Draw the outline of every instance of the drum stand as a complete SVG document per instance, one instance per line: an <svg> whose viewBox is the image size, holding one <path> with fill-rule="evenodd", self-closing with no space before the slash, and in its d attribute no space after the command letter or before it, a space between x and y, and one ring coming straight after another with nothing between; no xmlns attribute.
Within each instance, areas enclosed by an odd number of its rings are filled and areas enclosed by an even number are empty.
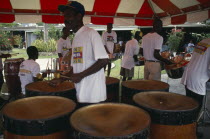
<svg viewBox="0 0 210 139"><path fill-rule="evenodd" d="M210 112L207 107L207 101L208 103L207 99L208 101L207 96L208 93L209 95L210 91L210 82L207 82L206 85L206 94L203 99L203 108L202 108L197 120L198 125L201 125L210 124L210 121L208 121L205 119L208 118L210 120Z"/></svg>

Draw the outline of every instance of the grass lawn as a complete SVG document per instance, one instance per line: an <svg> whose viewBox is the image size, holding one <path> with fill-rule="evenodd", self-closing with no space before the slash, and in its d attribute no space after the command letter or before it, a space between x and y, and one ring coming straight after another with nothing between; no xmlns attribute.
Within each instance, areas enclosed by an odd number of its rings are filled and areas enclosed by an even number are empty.
<svg viewBox="0 0 210 139"><path fill-rule="evenodd" d="M115 65L115 67L111 69L111 73L110 76L112 77L119 78L120 80L120 75L121 63L121 59L119 59L113 62ZM144 73L144 66L135 66L134 71L134 75L133 79L143 79ZM161 74L165 74L166 73L164 69L161 73ZM107 76L107 71L106 74Z"/></svg>

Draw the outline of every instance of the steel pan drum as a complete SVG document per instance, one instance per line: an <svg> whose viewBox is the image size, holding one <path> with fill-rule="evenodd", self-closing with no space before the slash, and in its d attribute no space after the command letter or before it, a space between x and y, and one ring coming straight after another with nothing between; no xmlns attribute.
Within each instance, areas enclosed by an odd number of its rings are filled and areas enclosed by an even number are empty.
<svg viewBox="0 0 210 139"><path fill-rule="evenodd" d="M12 102L8 104L4 107L2 112L3 114L4 123L3 124L5 129L4 134L4 139L69 139L68 135L71 131L69 122L69 117L71 113L74 109L76 105L72 100L61 97L55 96L36 96L38 97L33 97L21 99Z"/></svg>
<svg viewBox="0 0 210 139"><path fill-rule="evenodd" d="M150 139L196 139L196 121L198 114L198 104L196 101L189 97L173 93L167 92L153 91L151 92L142 92L135 95L134 95L133 99L138 106L149 112L152 121L151 128L151 134Z"/></svg>
<svg viewBox="0 0 210 139"><path fill-rule="evenodd" d="M169 91L169 84L166 83L161 81L151 80L133 80L129 81L123 81L122 84L122 99L121 99L123 103L132 104L134 104L133 99L132 99L135 94L140 92L151 91Z"/></svg>
<svg viewBox="0 0 210 139"><path fill-rule="evenodd" d="M17 58L13 59L6 59L4 63L4 73L6 82L8 89L8 93L13 96L18 96L21 92L21 83L18 75L19 73L20 64L24 61L24 58Z"/></svg>
<svg viewBox="0 0 210 139"><path fill-rule="evenodd" d="M76 96L76 91L74 85L74 83L67 81L64 82L55 87L50 86L47 81L37 81L39 82L34 82L27 85L26 86L26 97L39 96L59 96L68 98L74 100L75 102L77 101Z"/></svg>
<svg viewBox="0 0 210 139"><path fill-rule="evenodd" d="M120 80L116 78L110 77L106 77L106 82L107 96L107 100L105 101L110 102L119 102L119 86Z"/></svg>
<svg viewBox="0 0 210 139"><path fill-rule="evenodd" d="M72 126L75 130L75 138L78 139L147 139L149 132L150 118L147 112L137 107L125 104L109 103L106 103L102 104L97 104L84 107L78 110L73 113L70 119L70 122Z"/></svg>
<svg viewBox="0 0 210 139"><path fill-rule="evenodd" d="M177 66L179 67L175 66L178 64L175 64L171 65L165 65L165 70L169 78L176 79L181 78L184 72L184 66Z"/></svg>

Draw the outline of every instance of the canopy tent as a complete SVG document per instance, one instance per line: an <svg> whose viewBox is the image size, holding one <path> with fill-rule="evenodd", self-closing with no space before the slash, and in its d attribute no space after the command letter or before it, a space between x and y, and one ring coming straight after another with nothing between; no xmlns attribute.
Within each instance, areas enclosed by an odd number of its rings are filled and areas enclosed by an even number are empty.
<svg viewBox="0 0 210 139"><path fill-rule="evenodd" d="M147 26L151 26L153 21L154 14L161 18L165 26L166 25L172 25L183 24L186 22L192 23L201 22L206 20L210 18L210 0L76 0L84 5L86 12L84 19L85 24L91 23L93 24L104 25L108 23L112 23L116 25L128 25ZM36 23L40 22L57 24L58 23L63 23L63 18L62 14L57 9L58 5L66 4L68 0L1 0L0 11L0 23L10 23L14 22L23 23Z"/></svg>

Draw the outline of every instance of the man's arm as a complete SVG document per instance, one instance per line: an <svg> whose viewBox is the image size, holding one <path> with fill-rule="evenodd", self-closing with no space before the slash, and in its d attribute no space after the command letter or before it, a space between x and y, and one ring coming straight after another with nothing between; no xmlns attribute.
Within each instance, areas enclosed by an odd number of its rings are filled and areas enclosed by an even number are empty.
<svg viewBox="0 0 210 139"><path fill-rule="evenodd" d="M99 71L101 69L107 64L108 64L109 60L107 58L105 59L98 59L92 66L80 73L73 74L70 76L70 80L75 83L78 83L79 82L84 78Z"/></svg>
<svg viewBox="0 0 210 139"><path fill-rule="evenodd" d="M163 58L160 54L160 50L156 49L155 49L154 53L154 57L159 60L163 62L168 65L173 64L173 62L172 62L167 59Z"/></svg>
<svg viewBox="0 0 210 139"><path fill-rule="evenodd" d="M106 49L107 54L111 54L110 53L106 45L104 45L105 51Z"/></svg>
<svg viewBox="0 0 210 139"><path fill-rule="evenodd" d="M59 58L63 57L61 53L58 53L58 56Z"/></svg>

